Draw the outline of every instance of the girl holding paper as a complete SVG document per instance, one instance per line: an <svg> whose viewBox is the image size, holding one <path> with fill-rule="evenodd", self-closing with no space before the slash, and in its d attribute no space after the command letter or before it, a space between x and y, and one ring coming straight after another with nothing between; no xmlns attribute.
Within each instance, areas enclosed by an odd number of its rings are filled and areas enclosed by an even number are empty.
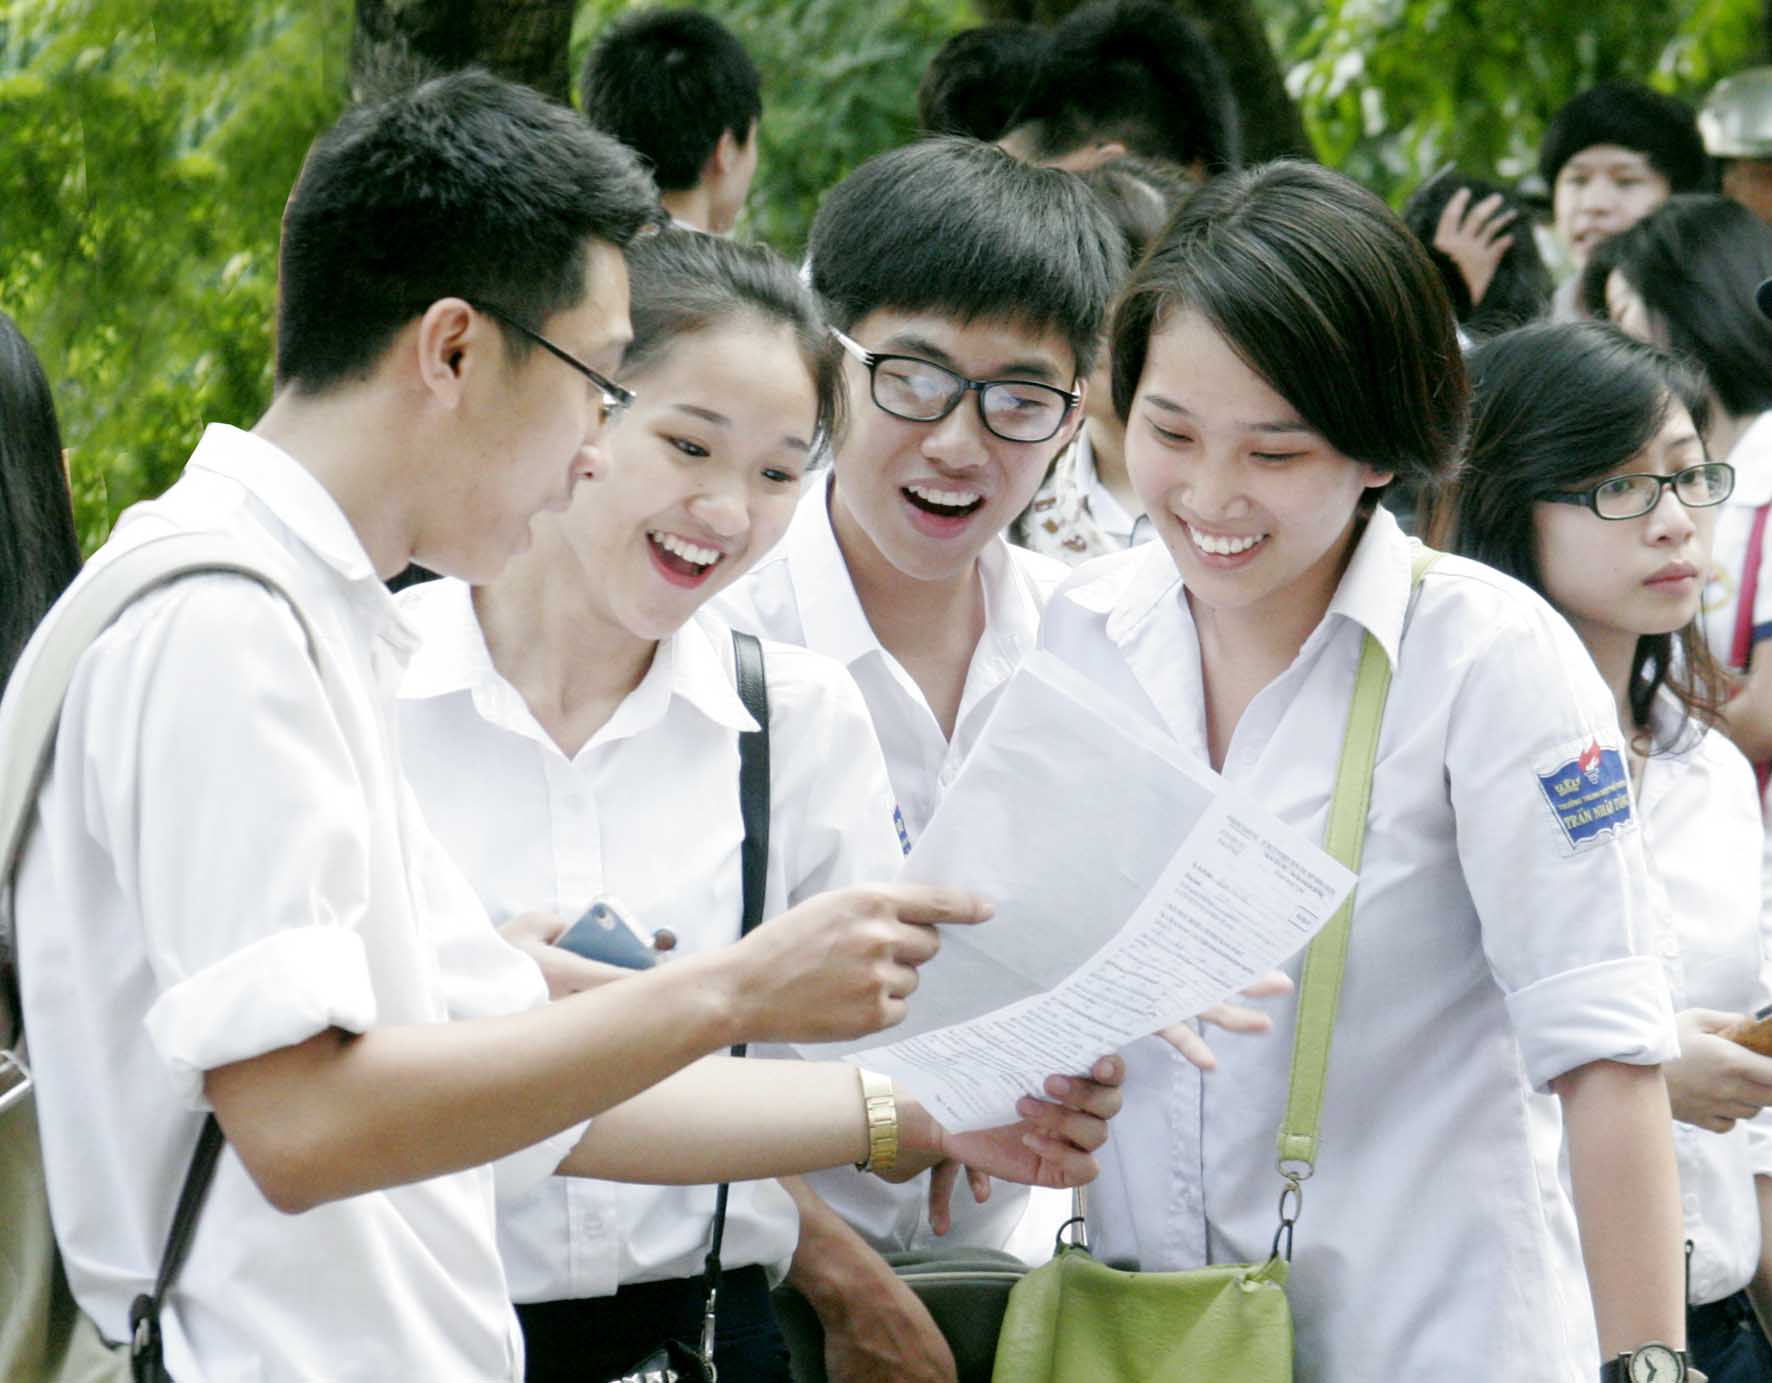
<svg viewBox="0 0 1772 1383"><path fill-rule="evenodd" d="M1760 816L1752 768L1716 725L1721 680L1698 621L1719 515L1733 488L1733 469L1706 452L1710 398L1698 372L1608 326L1587 323L1525 328L1496 338L1471 357L1474 415L1468 459L1438 521L1456 550L1514 576L1545 596L1572 622L1612 692L1626 736L1636 802L1666 936L1656 948L1677 1002L1682 1055L1666 1064L1690 1258L1687 1319L1692 1360L1716 1383L1755 1383L1772 1377L1772 1349L1754 1318L1745 1290L1772 1246L1772 1127L1757 1115L1772 1099L1772 1060L1717 1035L1772 998L1772 935L1760 910Z"/></svg>
<svg viewBox="0 0 1772 1383"><path fill-rule="evenodd" d="M1467 560L1445 556L1413 587L1411 545L1378 500L1394 477L1432 484L1452 466L1467 421L1467 386L1448 302L1427 256L1387 207L1345 178L1312 165L1280 163L1217 179L1192 197L1133 276L1111 327L1115 405L1126 422L1130 475L1162 541L1086 564L1052 600L1041 643L1145 712L1191 751L1311 838L1321 838L1362 647L1371 638L1391 669L1313 1177L1306 1183L1289 1286L1301 1383L1477 1376L1571 1383L1655 1342L1682 1348L1680 1198L1659 1064L1678 1052L1666 982L1653 956L1648 882L1612 696L1569 627L1527 587ZM1093 1244L1101 1257L1159 1270L1266 1258L1276 1238L1275 1138L1286 1104L1296 1004L1273 1002L1278 1040L1220 1044L1218 1071L1207 1081L1158 1042L1128 1047L1128 1099L1090 1203ZM1557 1162L1566 1129L1575 1203L1557 1189Z"/></svg>

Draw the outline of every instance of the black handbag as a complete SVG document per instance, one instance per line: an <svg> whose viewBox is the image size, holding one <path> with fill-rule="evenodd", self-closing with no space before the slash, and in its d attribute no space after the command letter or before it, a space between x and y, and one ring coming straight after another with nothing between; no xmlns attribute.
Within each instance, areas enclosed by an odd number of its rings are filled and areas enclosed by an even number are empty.
<svg viewBox="0 0 1772 1383"><path fill-rule="evenodd" d="M739 734L739 785L743 837L741 845L742 905L741 938L761 922L767 873L770 812L769 712L764 660L760 642L752 635L733 631L737 691L744 706L760 729ZM729 1196L729 1184L718 1185L709 1249L704 1265L705 1298L700 1340L694 1343L669 1339L611 1383L717 1383L714 1355L717 1300L721 1274L720 1258ZM746 1043L731 1048L733 1057L745 1056Z"/></svg>

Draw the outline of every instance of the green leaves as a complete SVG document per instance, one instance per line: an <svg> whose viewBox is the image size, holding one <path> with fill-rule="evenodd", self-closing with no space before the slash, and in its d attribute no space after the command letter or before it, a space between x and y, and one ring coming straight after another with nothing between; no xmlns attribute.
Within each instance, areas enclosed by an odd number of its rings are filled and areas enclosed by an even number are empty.
<svg viewBox="0 0 1772 1383"><path fill-rule="evenodd" d="M17 319L52 379L71 461L77 523L88 550L102 541L120 508L161 491L175 478L206 420L250 424L268 403L277 234L283 201L312 139L344 104L350 0L167 0L31 0L0 7L0 305Z"/></svg>

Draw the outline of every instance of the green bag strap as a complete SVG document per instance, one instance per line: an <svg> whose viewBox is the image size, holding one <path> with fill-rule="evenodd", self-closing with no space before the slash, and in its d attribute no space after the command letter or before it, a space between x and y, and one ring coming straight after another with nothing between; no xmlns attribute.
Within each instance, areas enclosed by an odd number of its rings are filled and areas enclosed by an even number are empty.
<svg viewBox="0 0 1772 1383"><path fill-rule="evenodd" d="M1352 891L1339 910L1309 946L1299 991L1298 1014L1286 1111L1277 1142L1279 1169L1289 1184L1282 1197L1282 1232L1288 1232L1302 1196L1297 1185L1314 1172L1327 1068L1351 932L1355 895ZM1325 832L1324 851L1356 874L1360 867L1380 731L1391 679L1390 662L1378 641L1368 632L1364 639ZM1412 561L1411 596L1441 554L1419 545ZM1293 1197L1291 1219L1287 1215L1286 1197Z"/></svg>

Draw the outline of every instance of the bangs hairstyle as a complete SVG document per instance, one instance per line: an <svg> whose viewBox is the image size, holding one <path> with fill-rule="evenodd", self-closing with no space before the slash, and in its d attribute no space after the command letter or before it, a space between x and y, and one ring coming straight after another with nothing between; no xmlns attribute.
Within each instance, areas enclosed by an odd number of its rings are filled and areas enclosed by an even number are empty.
<svg viewBox="0 0 1772 1383"><path fill-rule="evenodd" d="M1759 310L1754 297L1759 284L1772 275L1772 229L1735 200L1715 195L1677 195L1634 226L1596 247L1582 280L1582 295L1591 315L1606 318L1606 279L1616 269L1638 296L1674 352L1691 359L1702 368L1724 410L1740 417L1772 409L1772 323Z"/></svg>
<svg viewBox="0 0 1772 1383"><path fill-rule="evenodd" d="M739 321L790 330L814 386L818 406L812 445L814 458L826 453L841 430L843 397L840 348L829 332L815 298L793 267L767 248L683 229L668 229L636 241L628 250L633 338L625 354L622 377L640 377L684 337Z"/></svg>
<svg viewBox="0 0 1772 1383"><path fill-rule="evenodd" d="M1657 436L1675 402L1687 409L1702 438L1709 425L1708 386L1698 369L1605 323L1534 324L1496 337L1472 352L1473 417L1469 445L1455 482L1440 500L1432 527L1434 544L1479 560L1525 583L1547 599L1538 558L1533 506L1551 492L1583 488L1630 460ZM1665 686L1684 709L1680 726L1654 753L1675 748L1693 723L1713 725L1722 697L1722 681L1697 619L1679 631L1638 638L1628 693L1636 730L1649 730L1651 706Z"/></svg>
<svg viewBox="0 0 1772 1383"><path fill-rule="evenodd" d="M0 687L5 682L37 623L79 571L81 559L62 460L62 444L50 386L34 352L10 317L0 311Z"/></svg>
<svg viewBox="0 0 1772 1383"><path fill-rule="evenodd" d="M1014 322L1037 334L1053 331L1071 345L1079 379L1092 369L1110 299L1126 268L1120 234L1082 181L1070 173L1026 164L992 145L955 137L937 137L887 152L867 161L827 195L816 217L809 242L813 284L833 324L847 332L864 317L881 310L938 315L964 322L991 320Z"/></svg>
<svg viewBox="0 0 1772 1383"><path fill-rule="evenodd" d="M1303 162L1279 161L1210 181L1188 199L1132 276L1113 319L1112 344L1114 408L1125 421L1144 371L1151 336L1176 312L1195 311L1338 452L1409 481L1433 482L1454 464L1467 419L1468 388L1449 301L1432 264L1410 231L1379 199L1340 174Z"/></svg>
<svg viewBox="0 0 1772 1383"><path fill-rule="evenodd" d="M286 213L280 264L277 382L311 394L370 373L399 331L442 297L486 301L538 330L555 313L579 304L586 293L586 250L593 240L623 248L652 217L657 192L633 153L534 91L470 68L350 110L312 148ZM532 348L527 338L499 322L508 349L519 360Z"/></svg>

